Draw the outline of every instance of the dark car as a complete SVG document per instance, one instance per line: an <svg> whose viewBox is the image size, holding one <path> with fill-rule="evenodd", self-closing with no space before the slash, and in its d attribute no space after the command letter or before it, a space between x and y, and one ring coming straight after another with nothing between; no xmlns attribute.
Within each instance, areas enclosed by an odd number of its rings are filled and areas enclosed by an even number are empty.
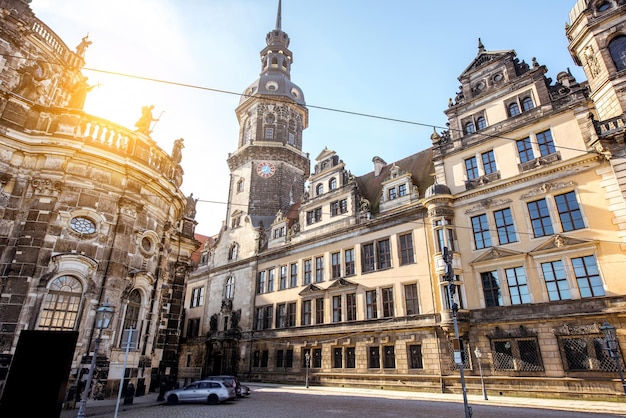
<svg viewBox="0 0 626 418"><path fill-rule="evenodd" d="M239 397L249 396L249 387L247 391L242 391L241 385L239 381L235 376L227 375L219 375L215 376L208 376L203 380L214 380L223 381L227 382L232 385L235 389L236 396Z"/></svg>
<svg viewBox="0 0 626 418"><path fill-rule="evenodd" d="M234 399L236 395L234 387L228 382L216 380L204 380L194 382L180 389L171 390L165 393L165 399L168 404L172 405L181 402L202 402L214 405L229 400Z"/></svg>

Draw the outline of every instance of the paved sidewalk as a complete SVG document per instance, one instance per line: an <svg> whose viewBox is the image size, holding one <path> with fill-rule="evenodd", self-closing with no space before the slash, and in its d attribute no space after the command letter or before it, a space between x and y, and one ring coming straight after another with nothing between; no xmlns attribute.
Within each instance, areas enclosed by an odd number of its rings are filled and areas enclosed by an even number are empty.
<svg viewBox="0 0 626 418"><path fill-rule="evenodd" d="M407 399L463 403L462 394L418 392L337 387L317 386L312 386L308 388L301 386L255 383L243 383L251 388L253 398L258 393L274 391L301 393L308 393L315 396L351 395L356 396L381 397L395 399ZM489 395L489 400L484 400L482 395L467 395L469 406L482 404L495 406L526 407L570 411L603 413L626 417L626 394L622 402L593 401L562 399L524 398ZM118 399L108 399L106 400L88 400L85 416L107 415L113 417ZM121 398L118 413L123 418L122 412L137 408L146 408L163 404L157 401L158 393L149 393L143 396L134 398L133 405L124 405ZM79 403L76 409L71 410L63 410L60 418L74 418L78 412Z"/></svg>

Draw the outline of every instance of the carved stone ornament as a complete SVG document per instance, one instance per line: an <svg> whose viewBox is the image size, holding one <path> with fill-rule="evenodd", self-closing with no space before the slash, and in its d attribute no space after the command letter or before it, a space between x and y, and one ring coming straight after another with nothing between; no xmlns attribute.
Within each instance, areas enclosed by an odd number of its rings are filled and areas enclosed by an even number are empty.
<svg viewBox="0 0 626 418"><path fill-rule="evenodd" d="M594 324L589 325L571 326L567 324L563 324L561 327L552 329L553 334L557 336L570 335L584 335L591 334L600 333L599 325L594 323Z"/></svg>
<svg viewBox="0 0 626 418"><path fill-rule="evenodd" d="M465 213L468 214L483 211L491 207L495 207L500 206L511 203L513 199L485 199L479 202L474 206L466 210Z"/></svg>
<svg viewBox="0 0 626 418"><path fill-rule="evenodd" d="M57 196L61 190L63 183L60 181L48 179L34 179L32 182L32 187L33 185L35 195L53 196Z"/></svg>
<svg viewBox="0 0 626 418"><path fill-rule="evenodd" d="M577 184L572 181L568 182L554 183L545 183L539 187L532 190L525 194L521 196L522 199L534 197L539 195L543 195L550 191L554 191L574 186Z"/></svg>

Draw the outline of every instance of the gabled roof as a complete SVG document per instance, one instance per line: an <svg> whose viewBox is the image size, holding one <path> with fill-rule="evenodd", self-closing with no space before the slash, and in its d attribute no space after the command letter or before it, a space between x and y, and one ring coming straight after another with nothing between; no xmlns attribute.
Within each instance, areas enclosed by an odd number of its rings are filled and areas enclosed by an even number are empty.
<svg viewBox="0 0 626 418"><path fill-rule="evenodd" d="M362 195L370 202L370 206L372 213L377 213L382 190L382 184L389 175L390 171L394 164L399 167L404 171L411 174L413 184L417 186L419 190L420 198L423 198L427 188L434 183L434 166L432 160L433 153L432 147L409 156L392 164L387 164L376 177L374 171L356 178L359 189Z"/></svg>

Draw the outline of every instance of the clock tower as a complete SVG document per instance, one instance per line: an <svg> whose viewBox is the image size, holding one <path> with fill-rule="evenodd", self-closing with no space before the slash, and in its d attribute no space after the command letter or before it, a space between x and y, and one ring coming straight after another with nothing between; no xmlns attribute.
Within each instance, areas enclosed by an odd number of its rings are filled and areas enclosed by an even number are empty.
<svg viewBox="0 0 626 418"><path fill-rule="evenodd" d="M302 151L302 132L308 125L308 111L301 89L291 81L290 71L293 60L292 53L288 48L290 40L287 34L281 30L281 4L279 0L275 29L266 35L266 47L260 52L261 74L243 93L236 111L240 127L237 150L229 155L228 160L231 178L227 215L227 228L240 225L244 217L255 227L269 227L280 209L285 214L293 203L300 201L304 188L304 183L309 174L310 161L307 154Z"/></svg>

